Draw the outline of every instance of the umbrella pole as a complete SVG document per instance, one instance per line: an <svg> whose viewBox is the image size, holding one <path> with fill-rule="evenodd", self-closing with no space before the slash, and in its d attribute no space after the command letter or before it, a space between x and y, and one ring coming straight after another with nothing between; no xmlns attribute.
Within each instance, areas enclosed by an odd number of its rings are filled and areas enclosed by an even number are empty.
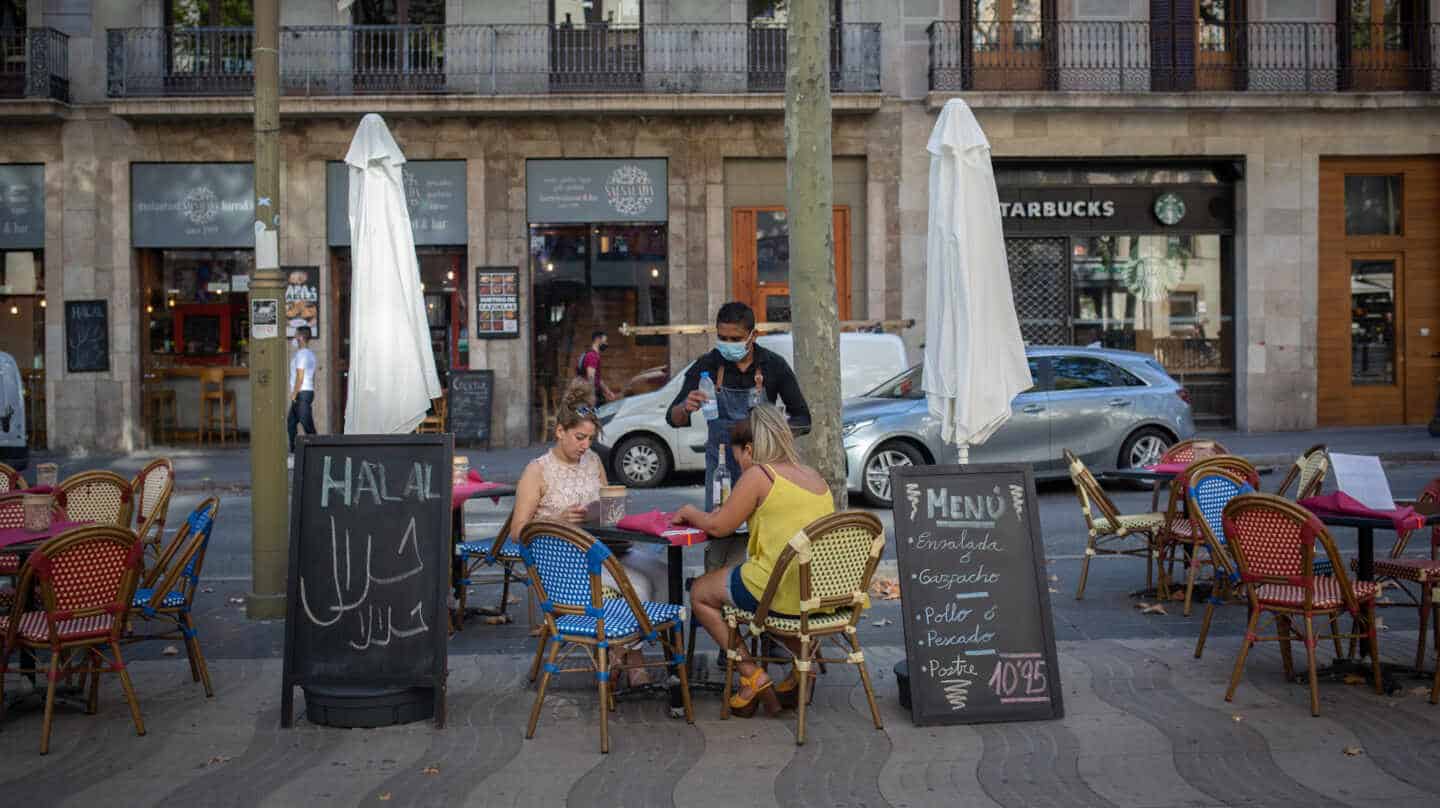
<svg viewBox="0 0 1440 808"><path fill-rule="evenodd" d="M957 445L957 462L961 465L968 465L969 461L969 451L970 447L968 443L961 443Z"/></svg>

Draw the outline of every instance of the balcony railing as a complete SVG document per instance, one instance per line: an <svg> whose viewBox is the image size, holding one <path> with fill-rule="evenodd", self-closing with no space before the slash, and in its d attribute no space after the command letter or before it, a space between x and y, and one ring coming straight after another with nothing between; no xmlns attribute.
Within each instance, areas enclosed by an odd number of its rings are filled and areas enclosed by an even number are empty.
<svg viewBox="0 0 1440 808"><path fill-rule="evenodd" d="M1252 22L1189 25L1151 21L1091 22L943 21L930 25L930 86L932 90L1156 92L1219 91L1285 92L1375 91L1432 91L1440 88L1440 24L1368 23L1351 24Z"/></svg>
<svg viewBox="0 0 1440 808"><path fill-rule="evenodd" d="M0 29L0 98L39 98L69 102L68 50L68 37L60 31L48 28L30 28L26 29Z"/></svg>
<svg viewBox="0 0 1440 808"><path fill-rule="evenodd" d="M375 93L517 94L595 92L698 93L783 92L785 68L785 30L736 24L666 24L638 26L462 25L428 26L307 26L282 28L280 51L282 92L301 96L342 96ZM108 94L112 97L247 95L253 91L252 28L127 28L107 31ZM843 24L832 32L830 54L832 91L840 93L880 91L880 27L878 23Z"/></svg>

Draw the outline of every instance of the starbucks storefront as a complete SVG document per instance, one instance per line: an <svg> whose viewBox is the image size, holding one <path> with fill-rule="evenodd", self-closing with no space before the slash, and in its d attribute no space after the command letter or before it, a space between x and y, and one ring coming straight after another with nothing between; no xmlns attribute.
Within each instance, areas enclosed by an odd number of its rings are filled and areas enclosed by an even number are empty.
<svg viewBox="0 0 1440 808"><path fill-rule="evenodd" d="M1203 427L1229 426L1235 423L1235 233L1234 194L1239 171L1232 162L1114 164L997 161L995 167L1014 297L1025 341L1037 345L1094 345L1151 354L1191 393L1196 421Z"/></svg>

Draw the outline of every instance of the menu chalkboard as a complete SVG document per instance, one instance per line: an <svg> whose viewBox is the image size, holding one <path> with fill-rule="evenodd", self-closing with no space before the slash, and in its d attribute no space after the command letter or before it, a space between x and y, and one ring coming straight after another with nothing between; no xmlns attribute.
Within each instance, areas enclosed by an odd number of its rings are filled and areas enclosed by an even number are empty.
<svg viewBox="0 0 1440 808"><path fill-rule="evenodd" d="M449 435L363 436L302 436L295 462L291 504L289 576L282 700L282 727L293 721L293 688L297 685L416 686L433 688L437 723L444 724L451 538L451 462L454 447Z"/></svg>
<svg viewBox="0 0 1440 808"><path fill-rule="evenodd" d="M67 301L65 307L66 368L69 373L88 372L105 372L109 370L108 327L108 310L106 300Z"/></svg>
<svg viewBox="0 0 1440 808"><path fill-rule="evenodd" d="M493 408L494 376L493 370L450 371L447 395L447 409L448 431L454 435L457 445L474 446L482 444L488 449L491 439L491 423Z"/></svg>
<svg viewBox="0 0 1440 808"><path fill-rule="evenodd" d="M893 507L907 655L912 718L917 725L1051 719L1064 715L1033 476L1028 466L970 466L930 466L896 469L892 474Z"/></svg>

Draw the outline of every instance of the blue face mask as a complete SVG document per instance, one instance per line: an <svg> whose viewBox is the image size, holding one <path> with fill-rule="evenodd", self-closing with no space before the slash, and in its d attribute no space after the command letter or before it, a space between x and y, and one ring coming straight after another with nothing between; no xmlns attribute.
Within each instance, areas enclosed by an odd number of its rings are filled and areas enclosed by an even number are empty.
<svg viewBox="0 0 1440 808"><path fill-rule="evenodd" d="M737 362L743 359L748 351L748 337L746 341L736 342L716 341L716 349L725 360L732 362Z"/></svg>

